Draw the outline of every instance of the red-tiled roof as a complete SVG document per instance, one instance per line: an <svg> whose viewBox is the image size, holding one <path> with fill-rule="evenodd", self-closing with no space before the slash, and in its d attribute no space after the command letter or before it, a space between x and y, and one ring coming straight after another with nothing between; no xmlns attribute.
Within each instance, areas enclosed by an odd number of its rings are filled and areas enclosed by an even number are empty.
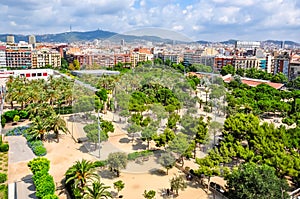
<svg viewBox="0 0 300 199"><path fill-rule="evenodd" d="M245 78L241 78L242 83L247 84L249 86L254 86L254 87L259 85L260 84L265 83L263 84L267 84L272 87L276 89L279 89L283 87L284 85L285 84L278 83L274 83L269 81L256 79ZM222 80L227 83L228 83L233 80L233 77L226 77L226 78Z"/></svg>

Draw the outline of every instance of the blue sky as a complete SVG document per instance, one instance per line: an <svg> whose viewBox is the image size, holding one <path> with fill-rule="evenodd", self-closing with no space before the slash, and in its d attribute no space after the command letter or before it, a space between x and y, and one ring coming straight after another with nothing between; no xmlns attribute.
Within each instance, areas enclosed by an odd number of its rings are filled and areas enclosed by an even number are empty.
<svg viewBox="0 0 300 199"><path fill-rule="evenodd" d="M71 24L73 31L83 31L101 29L121 33L126 33L138 29L150 34L148 30L151 28L163 29L173 31L174 34L180 34L192 40L200 40L221 41L230 39L251 40L264 40L268 39L287 40L292 40L300 42L300 0L189 0L182 1L174 0L61 0L4 0L0 2L0 33L29 34L57 33L68 31Z"/></svg>

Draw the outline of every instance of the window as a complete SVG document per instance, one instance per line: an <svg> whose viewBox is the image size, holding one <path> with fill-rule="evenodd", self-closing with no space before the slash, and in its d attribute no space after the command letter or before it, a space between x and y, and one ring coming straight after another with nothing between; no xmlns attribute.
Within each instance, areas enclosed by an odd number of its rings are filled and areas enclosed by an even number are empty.
<svg viewBox="0 0 300 199"><path fill-rule="evenodd" d="M47 76L47 73L43 73L43 76Z"/></svg>
<svg viewBox="0 0 300 199"><path fill-rule="evenodd" d="M38 77L42 76L42 73L37 73L37 76L40 76Z"/></svg>
<svg viewBox="0 0 300 199"><path fill-rule="evenodd" d="M24 77L25 75L24 74L20 74L20 77Z"/></svg>
<svg viewBox="0 0 300 199"><path fill-rule="evenodd" d="M36 73L32 73L32 77L36 77Z"/></svg>
<svg viewBox="0 0 300 199"><path fill-rule="evenodd" d="M26 77L31 77L31 74L30 73L26 73Z"/></svg>

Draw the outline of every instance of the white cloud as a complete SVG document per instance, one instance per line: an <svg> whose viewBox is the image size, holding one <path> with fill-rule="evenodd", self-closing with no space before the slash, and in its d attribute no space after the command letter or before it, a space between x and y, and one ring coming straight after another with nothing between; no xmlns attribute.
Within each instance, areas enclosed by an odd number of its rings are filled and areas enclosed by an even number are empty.
<svg viewBox="0 0 300 199"><path fill-rule="evenodd" d="M172 29L175 31L180 31L184 29L184 27L180 25L175 25L175 27L174 25Z"/></svg>
<svg viewBox="0 0 300 199"><path fill-rule="evenodd" d="M13 26L17 26L16 22L14 21L10 21L10 25Z"/></svg>
<svg viewBox="0 0 300 199"><path fill-rule="evenodd" d="M276 38L300 40L296 33L300 28L300 12L299 3L295 0L196 0L188 0L184 1L174 0L125 0L121 1L117 0L86 0L82 1L66 0L50 0L46 1L34 0L16 0L12 1L0 1L0 33L50 33L67 31L71 23L73 30L80 30L78 31L101 29L118 32L124 32L138 28L151 27L158 27L181 32L192 38L212 40L225 39L240 37L257 40L269 35Z"/></svg>

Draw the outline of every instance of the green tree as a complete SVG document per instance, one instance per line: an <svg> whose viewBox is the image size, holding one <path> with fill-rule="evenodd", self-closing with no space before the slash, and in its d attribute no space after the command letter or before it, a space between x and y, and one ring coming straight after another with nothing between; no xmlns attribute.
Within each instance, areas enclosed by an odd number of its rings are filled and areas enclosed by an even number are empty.
<svg viewBox="0 0 300 199"><path fill-rule="evenodd" d="M145 189L143 195L145 199L153 199L155 197L156 193L154 190L151 190L147 191Z"/></svg>
<svg viewBox="0 0 300 199"><path fill-rule="evenodd" d="M75 60L74 58L73 63L75 70L80 70L80 63L76 58Z"/></svg>
<svg viewBox="0 0 300 199"><path fill-rule="evenodd" d="M156 142L156 146L159 147L167 145L168 143L174 139L176 135L175 135L174 131L168 128L166 128L163 133L162 133L158 135L154 136L154 141Z"/></svg>
<svg viewBox="0 0 300 199"><path fill-rule="evenodd" d="M135 133L139 132L140 130L141 132L141 127L135 123L132 123L127 129L127 131L132 138L132 143L134 141L134 137Z"/></svg>
<svg viewBox="0 0 300 199"><path fill-rule="evenodd" d="M147 147L149 151L150 145L150 141L153 140L157 133L156 134L157 129L151 126L147 126L149 127L146 127L142 130L141 135L141 137L143 141L147 141Z"/></svg>
<svg viewBox="0 0 300 199"><path fill-rule="evenodd" d="M240 165L238 169L234 170L226 177L229 196L229 198L236 199L245 199L243 198L252 199L263 199L268 198L273 199L286 198L286 199L290 198L287 193L288 189L288 185L286 181L277 177L274 169L266 165L258 165L254 163L246 163Z"/></svg>
<svg viewBox="0 0 300 199"><path fill-rule="evenodd" d="M116 152L114 153L110 153L108 156L107 162L110 169L115 171L116 172L118 177L119 177L120 171L121 169L125 169L126 167L128 162L126 153L120 152Z"/></svg>
<svg viewBox="0 0 300 199"><path fill-rule="evenodd" d="M187 188L187 185L183 177L181 176L177 176L175 175L170 181L170 185L171 189L173 189L175 191L176 195L180 195L178 194L180 189L181 191L182 189L182 191Z"/></svg>
<svg viewBox="0 0 300 199"><path fill-rule="evenodd" d="M224 76L228 74L234 75L235 74L235 70L234 66L233 66L229 64L227 65L222 67L221 72L219 72L223 75L221 76Z"/></svg>
<svg viewBox="0 0 300 199"><path fill-rule="evenodd" d="M172 168L173 168L174 164L175 166L176 159L172 153L168 152L164 153L162 153L159 159L159 163L166 169L166 173L168 176L168 170Z"/></svg>
<svg viewBox="0 0 300 199"><path fill-rule="evenodd" d="M181 160L182 164L183 167L184 163L183 157L184 157L186 153L189 148L189 141L187 135L183 134L184 133L179 133L173 140L169 142L168 150L169 150L177 154Z"/></svg>

